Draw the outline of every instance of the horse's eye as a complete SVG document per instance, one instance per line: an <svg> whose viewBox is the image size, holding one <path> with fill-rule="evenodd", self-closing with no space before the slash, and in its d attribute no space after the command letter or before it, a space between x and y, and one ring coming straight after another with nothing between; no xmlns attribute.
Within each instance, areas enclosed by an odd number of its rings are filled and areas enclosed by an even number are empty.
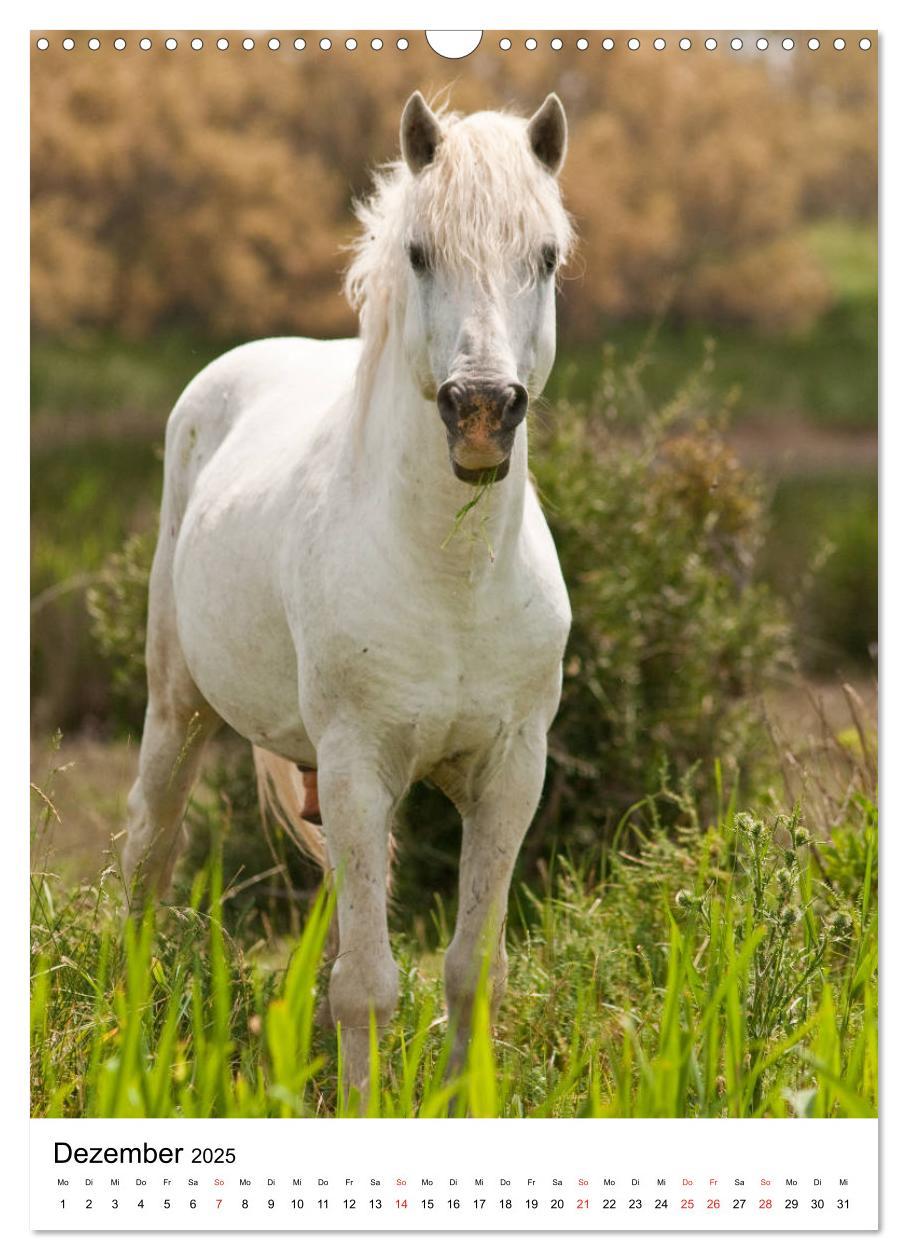
<svg viewBox="0 0 908 1260"><path fill-rule="evenodd" d="M429 269L429 262L426 249L421 245L417 243L411 243L408 247L408 254L410 263L414 271L418 274L425 274Z"/></svg>
<svg viewBox="0 0 908 1260"><path fill-rule="evenodd" d="M547 244L543 246L541 253L541 267L543 275L548 276L554 273L557 262L557 252L554 244Z"/></svg>

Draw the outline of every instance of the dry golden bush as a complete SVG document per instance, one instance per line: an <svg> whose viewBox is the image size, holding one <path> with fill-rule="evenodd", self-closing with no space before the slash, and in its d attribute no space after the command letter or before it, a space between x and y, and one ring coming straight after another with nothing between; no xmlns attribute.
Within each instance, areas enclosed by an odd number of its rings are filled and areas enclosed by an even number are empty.
<svg viewBox="0 0 908 1260"><path fill-rule="evenodd" d="M604 53L600 48L551 50L502 53L491 34L466 62L443 62L415 35L406 53L397 52L391 32L378 53L363 38L357 51L320 52L316 33L300 53L285 35L280 51L270 51L261 36L247 53L236 34L222 53L210 33L198 53L181 34L177 50L138 51L136 32L127 32L128 50L114 51L112 32L93 53L80 35L71 53L55 37L49 50L32 55L33 319L38 332L64 335L81 328L101 328L141 337L170 324L226 337L292 332L331 335L350 331L353 323L339 290L343 243L354 233L351 199L367 187L369 167L394 155L400 107L412 88L448 96L454 108L533 108L550 89L561 93L571 121L571 147L564 178L567 202L578 221L581 245L565 295L565 318L577 333L593 335L605 319L671 312L786 327L810 322L830 296L801 231L808 218L844 213L866 217L874 212L876 147L874 60L855 51L762 58L701 49Z"/></svg>

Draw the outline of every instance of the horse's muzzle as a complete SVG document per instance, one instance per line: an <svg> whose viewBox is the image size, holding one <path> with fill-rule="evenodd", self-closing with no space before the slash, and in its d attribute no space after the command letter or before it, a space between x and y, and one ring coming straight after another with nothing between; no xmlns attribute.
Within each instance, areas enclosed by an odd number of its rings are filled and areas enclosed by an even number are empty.
<svg viewBox="0 0 908 1260"><path fill-rule="evenodd" d="M489 485L503 480L509 471L510 461L510 453L501 462L490 467L466 468L451 457L452 466L456 476L462 481L473 484L484 482Z"/></svg>
<svg viewBox="0 0 908 1260"><path fill-rule="evenodd" d="M507 475L515 431L526 415L529 397L525 388L517 382L502 383L488 382L469 384L450 379L441 386L437 395L438 410L445 425L453 470L461 480L473 483L489 480L499 481Z"/></svg>

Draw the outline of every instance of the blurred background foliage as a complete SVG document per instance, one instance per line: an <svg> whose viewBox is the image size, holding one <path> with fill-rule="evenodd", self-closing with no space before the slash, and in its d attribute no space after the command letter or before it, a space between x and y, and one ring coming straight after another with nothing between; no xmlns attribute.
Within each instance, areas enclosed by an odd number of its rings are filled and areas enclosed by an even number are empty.
<svg viewBox="0 0 908 1260"><path fill-rule="evenodd" d="M563 832L589 844L668 773L754 775L766 738L765 696L794 693L800 679L869 682L876 642L877 183L875 53L836 52L821 31L821 50L744 52L646 48L563 50L500 51L491 32L465 62L442 62L416 34L403 54L384 31L384 50L319 51L319 33L307 33L307 47L243 50L237 33L222 53L208 32L204 49L138 49L136 32L126 32L129 48L63 51L57 39L32 62L33 689L35 741L61 727L86 774L72 809L98 845L120 827L144 701L141 661L145 570L156 526L164 421L182 387L215 354L250 337L281 334L350 335L355 323L339 291L345 245L355 232L351 206L376 164L395 156L400 107L415 87L461 111L506 107L527 114L554 89L570 117L570 148L562 185L581 240L561 284L558 358L545 401L531 421L532 459L570 587L576 616L543 811L526 854L531 867ZM401 828L415 889L449 881L456 864L452 818L421 788ZM228 802L247 842L255 815L248 769L228 748L208 774L208 791Z"/></svg>
<svg viewBox="0 0 908 1260"><path fill-rule="evenodd" d="M33 313L42 334L92 328L143 339L179 324L220 337L239 338L283 332L333 337L353 331L353 320L338 289L339 243L352 235L351 195L366 190L374 163L394 156L400 107L415 85L465 111L506 106L528 113L553 89L562 96L570 122L570 151L563 179L566 200L577 220L583 249L563 306L565 330L595 337L607 319L647 318L666 308L678 320L713 319L769 329L806 329L836 301L835 285L810 239L809 226L829 216L867 223L875 215L876 109L871 57L826 51L753 55L692 50L604 54L600 49L501 53L490 35L465 63L443 62L418 38L404 54L394 50L320 53L312 36L306 50L241 49L189 51L187 35L175 55L163 49L118 53L110 47L71 55L56 47L36 56L33 84Z"/></svg>

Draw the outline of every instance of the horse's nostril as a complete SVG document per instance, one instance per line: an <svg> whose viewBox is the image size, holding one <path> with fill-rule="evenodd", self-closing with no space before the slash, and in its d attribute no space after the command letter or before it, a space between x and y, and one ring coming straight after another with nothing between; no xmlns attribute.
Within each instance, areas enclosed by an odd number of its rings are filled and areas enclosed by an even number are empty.
<svg viewBox="0 0 908 1260"><path fill-rule="evenodd" d="M458 388L453 382L447 381L439 388L436 401L439 412L443 421L448 428L452 429L458 424L460 395Z"/></svg>
<svg viewBox="0 0 908 1260"><path fill-rule="evenodd" d="M502 414L502 426L506 429L514 429L522 422L526 415L528 404L528 392L520 383L512 383L506 392L507 398Z"/></svg>
<svg viewBox="0 0 908 1260"><path fill-rule="evenodd" d="M478 423L487 427L490 433L507 434L518 426L526 415L528 400L527 390L517 382L505 385L482 383L471 387L451 379L442 384L436 396L437 406L442 419L453 436Z"/></svg>

